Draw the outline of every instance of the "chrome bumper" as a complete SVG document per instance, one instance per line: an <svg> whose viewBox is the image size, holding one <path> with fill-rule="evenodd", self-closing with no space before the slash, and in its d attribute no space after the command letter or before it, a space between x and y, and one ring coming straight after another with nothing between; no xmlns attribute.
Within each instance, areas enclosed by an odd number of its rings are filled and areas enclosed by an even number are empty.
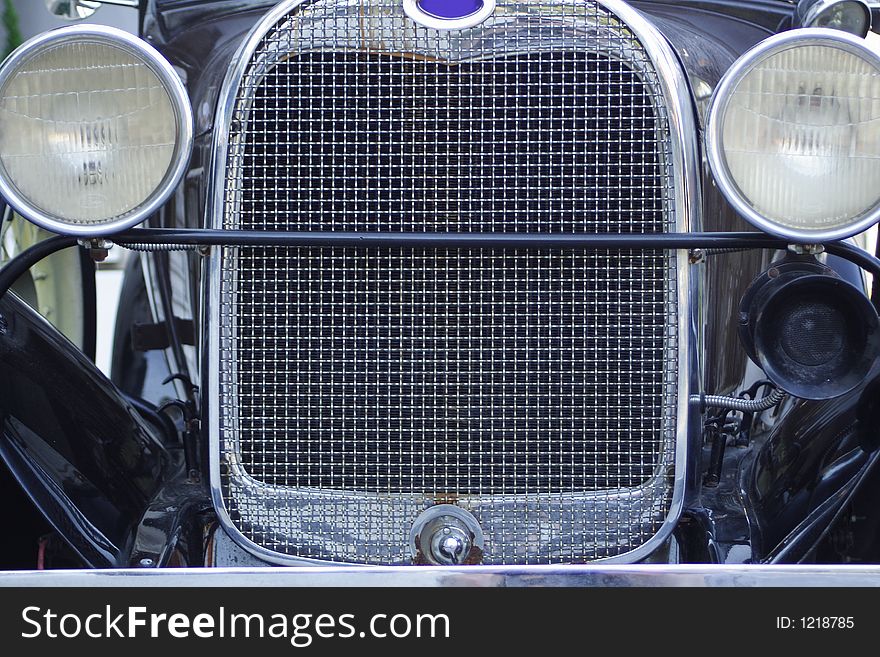
<svg viewBox="0 0 880 657"><path fill-rule="evenodd" d="M336 586L359 587L417 587L434 586L513 587L536 586L571 587L880 587L880 566L742 566L682 565L656 566L638 565L615 565L565 567L541 566L496 568L475 566L458 568L400 567L265 568L197 569L62 571L25 571L0 573L0 587L319 587Z"/></svg>

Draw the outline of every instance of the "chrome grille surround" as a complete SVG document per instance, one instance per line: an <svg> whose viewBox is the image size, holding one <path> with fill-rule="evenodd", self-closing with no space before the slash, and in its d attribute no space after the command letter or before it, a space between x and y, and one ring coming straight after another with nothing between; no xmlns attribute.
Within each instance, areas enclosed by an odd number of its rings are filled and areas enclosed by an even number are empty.
<svg viewBox="0 0 880 657"><path fill-rule="evenodd" d="M687 383L676 375L687 364L685 319L689 305L684 256L676 253L421 252L338 249L239 250L227 249L212 261L209 383L214 501L229 533L252 552L276 562L408 563L407 536L414 518L433 503L457 503L478 517L486 537L486 564L575 563L599 559L635 560L666 537L680 507L684 465ZM682 74L668 49L632 9L617 3L552 2L500 3L495 16L479 27L456 34L418 28L407 22L398 1L332 2L283 3L252 33L221 95L218 135L211 220L215 227L296 230L644 232L687 229L695 190L688 187L686 172L696 173L687 103L679 97ZM528 206L530 188L514 188L514 205L492 214L443 216L432 226L431 211L470 210L479 198L470 187L465 194L447 178L418 190L431 207L402 213L371 206L369 193L341 200L333 196L347 179L333 179L329 185L301 168L282 187L246 153L261 135L254 92L279 69L310 69L340 66L338 51L363 53L357 65L394 71L401 81L429 57L497 75L500 66L528 75L528 54L537 52L537 62L588 60L577 53L596 53L647 89L655 121L654 186L624 184L623 176L592 179L587 187L597 202L613 191L659 200L651 224L631 221L645 207L606 208L590 217L540 214ZM396 327L412 329L418 311L435 320L442 314L439 292L462 295L462 284L504 311L473 315L473 298L456 303L450 325L426 320L434 355L396 371L398 391L385 399L410 403L388 422L394 403L368 408L350 393L389 386L390 370L380 372L357 322L379 329L401 302L376 274L431 272L418 280L422 297L402 304L411 311ZM588 294L571 293L578 281L589 287L616 283L621 308L628 293L653 299L647 325L639 325L640 312L613 316L632 332L641 331L629 347L644 358L613 361L606 372L572 365L579 358L597 368L621 348L549 347L496 349L473 329L500 321L501 333L531 323L544 329L541 341L572 328L563 319L580 318L583 329L600 327L604 311ZM506 356L499 372L513 374L513 386L477 377L476 388L462 385L474 353ZM451 396L436 395L425 410L425 391L413 393L412 365L427 371L432 384L478 395L480 404L456 399L458 414L449 418ZM548 417L517 417L522 386L531 385L545 405L559 399ZM568 293L567 316L547 307L537 314L515 296ZM613 394L593 392L593 405L580 404L594 376L635 375ZM540 351L564 355L576 381L552 381L553 363L534 360ZM302 185L323 202L318 207L288 206L292 184ZM365 384L332 382L334 366L342 378L373 363L373 379ZM348 285L374 301L385 294L383 307L352 306ZM468 416L473 409L501 414L501 431ZM310 146L355 144L346 131L314 141ZM413 428L413 401L422 398L420 412L434 424ZM274 95L279 111L291 107L291 84ZM314 353L298 346L318 322ZM620 110L628 99L606 95L598 99ZM470 334L454 337L455 357L449 358L449 333L464 328ZM428 478L413 476L415 458L427 456L414 470L435 470ZM390 435L395 432L409 434L409 449ZM578 416L577 409L600 408L606 413ZM429 288L442 271L447 288ZM638 377L646 377L654 393L645 395ZM623 437L647 422L635 442ZM484 84L467 101L487 98ZM393 458L410 456L409 471ZM552 101L547 91L526 97ZM275 134L288 149L296 140ZM452 79L451 65L435 77ZM416 53L413 59L377 53ZM332 334L349 329L334 346ZM545 189L558 194L564 180ZM413 193L402 181L395 191ZM293 394L278 381L295 383ZM259 186L260 174L275 184ZM334 326L321 324L328 312ZM575 440L578 428L589 439Z"/></svg>

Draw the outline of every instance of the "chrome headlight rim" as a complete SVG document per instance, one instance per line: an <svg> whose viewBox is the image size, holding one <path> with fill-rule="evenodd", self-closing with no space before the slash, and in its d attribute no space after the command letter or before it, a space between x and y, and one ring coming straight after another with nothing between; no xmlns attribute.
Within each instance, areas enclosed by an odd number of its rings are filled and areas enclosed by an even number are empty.
<svg viewBox="0 0 880 657"><path fill-rule="evenodd" d="M865 0L817 0L811 3L806 3L802 0L797 5L795 9L795 27L814 27L814 24L823 13L844 2L848 2L860 8L864 15L865 19L864 31L856 36L863 38L870 32L872 21L872 15L870 7Z"/></svg>
<svg viewBox="0 0 880 657"><path fill-rule="evenodd" d="M0 96L22 65L45 50L70 42L83 43L96 43L118 48L141 61L155 74L168 95L176 122L177 140L170 165L156 189L135 208L111 220L98 223L81 223L61 220L38 207L17 189L0 160L0 195L20 214L33 223L54 233L87 237L96 237L116 233L140 224L152 215L166 202L182 179L188 165L192 151L194 138L193 113L185 86L171 64L153 47L138 37L115 27L92 24L67 26L48 31L31 38L14 51L0 66Z"/></svg>
<svg viewBox="0 0 880 657"><path fill-rule="evenodd" d="M729 106L729 102L745 75L766 59L780 52L804 45L808 46L823 45L841 49L873 64L880 75L880 53L869 46L863 39L843 31L824 28L802 28L781 33L767 38L742 55L723 76L711 99L707 116L706 143L706 155L715 182L725 198L744 219L765 232L801 244L813 244L844 239L865 231L880 220L880 189L874 205L841 227L812 230L800 230L774 221L754 208L744 193L740 190L729 169L723 147L724 115Z"/></svg>

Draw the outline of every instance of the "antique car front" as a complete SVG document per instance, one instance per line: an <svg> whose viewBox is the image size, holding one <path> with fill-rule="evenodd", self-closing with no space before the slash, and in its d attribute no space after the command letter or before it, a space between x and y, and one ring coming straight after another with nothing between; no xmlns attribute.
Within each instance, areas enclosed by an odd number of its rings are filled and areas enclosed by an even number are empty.
<svg viewBox="0 0 880 657"><path fill-rule="evenodd" d="M616 564L648 564L660 574L677 564L707 564L878 563L880 512L876 509L879 322L872 289L880 264L867 246L880 213L880 55L870 31L872 8L858 0L691 2L555 0L218 0L210 2L139 2L140 39L108 27L78 24L41 34L20 47L0 68L0 194L19 217L57 235L20 252L0 270L0 455L8 478L30 498L16 509L22 528L49 524L39 546L41 567L123 568L296 566L284 572L335 582L330 565L352 577L428 583L606 583ZM118 313L111 379L10 288L34 265L64 248L101 260L110 248L132 251ZM82 19L100 3L54 3L54 9Z"/></svg>

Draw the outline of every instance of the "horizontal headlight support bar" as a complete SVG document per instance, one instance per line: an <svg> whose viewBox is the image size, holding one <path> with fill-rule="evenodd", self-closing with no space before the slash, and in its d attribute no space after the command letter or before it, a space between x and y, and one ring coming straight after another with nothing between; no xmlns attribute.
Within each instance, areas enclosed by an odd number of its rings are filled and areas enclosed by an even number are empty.
<svg viewBox="0 0 880 657"><path fill-rule="evenodd" d="M790 245L787 240L757 232L730 232L639 234L475 233L307 232L199 229L176 229L136 228L106 237L121 246L127 245L224 246L258 247L263 246L288 247L349 247L535 249L563 249L586 250L617 249L785 249ZM77 244L78 238L69 236L54 236L19 254L0 271L0 298L4 295L15 281L36 263L54 253ZM880 278L880 259L846 242L832 242L824 245L824 251L848 260Z"/></svg>
<svg viewBox="0 0 880 657"><path fill-rule="evenodd" d="M701 248L786 248L787 241L758 232L728 233L595 234L547 233L451 233L405 232L278 231L189 229L159 229L141 228L107 237L117 243L165 244L170 243L194 246L362 247L462 248L579 249L678 249Z"/></svg>

